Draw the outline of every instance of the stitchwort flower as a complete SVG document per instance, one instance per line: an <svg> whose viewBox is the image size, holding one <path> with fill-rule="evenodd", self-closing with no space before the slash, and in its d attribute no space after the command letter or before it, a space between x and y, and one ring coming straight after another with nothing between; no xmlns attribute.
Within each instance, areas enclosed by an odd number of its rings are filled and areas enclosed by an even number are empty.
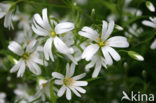
<svg viewBox="0 0 156 103"><path fill-rule="evenodd" d="M84 76L85 78L86 73L83 73L79 75L72 77L74 75L75 69L75 65L73 62L70 67L68 63L66 66L66 74L64 77L62 74L55 72L52 73L52 76L58 80L55 80L55 84L59 85L63 85L62 86L58 92L57 94L60 98L66 91L66 97L69 101L71 98L71 91L79 97L81 97L81 94L80 96L79 92L82 93L86 93L86 89L85 91L81 86L87 86L88 82L84 81L77 81L83 78Z"/></svg>
<svg viewBox="0 0 156 103"><path fill-rule="evenodd" d="M5 17L4 20L4 27L9 28L10 30L10 28L14 29L12 21L12 19L13 15L12 17L14 9L10 9L12 10L9 9L13 6L12 5L11 3L0 3L0 19L4 17Z"/></svg>
<svg viewBox="0 0 156 103"><path fill-rule="evenodd" d="M149 20L146 20L142 21L142 24L146 26L153 27L151 28L156 28L156 17L152 18L153 17L149 17Z"/></svg>
<svg viewBox="0 0 156 103"><path fill-rule="evenodd" d="M54 61L54 57L51 48L52 50L53 43L54 45L57 50L58 51L63 54L64 54L70 58L76 65L77 63L74 59L71 54L75 53L74 52L74 50L66 45L63 41L63 40L60 39L60 35L68 32L74 29L74 24L70 22L64 22L57 24L55 21L51 20L49 21L47 13L47 9L46 8L42 10L42 18L39 14L35 14L34 17L32 28L35 33L40 36L43 36L48 37L48 38L44 46L44 51L45 59L48 60L49 60L49 56L53 62Z"/></svg>
<svg viewBox="0 0 156 103"><path fill-rule="evenodd" d="M152 18L153 17L149 17L150 21L148 20L146 20L142 21L142 23L143 25L151 27L155 29L156 27L156 17ZM152 49L156 49L156 38L151 45L150 48Z"/></svg>
<svg viewBox="0 0 156 103"><path fill-rule="evenodd" d="M11 51L21 57L17 63L12 67L10 71L11 73L14 72L18 71L17 76L18 77L23 77L23 75L25 71L26 66L28 67L31 72L37 75L40 75L41 74L41 70L39 66L38 65L38 64L43 65L44 65L44 64L43 60L39 58L39 55L37 51L36 52L37 44L38 46L37 40L32 40L27 47L23 48L22 47L21 45L14 41L11 42L8 47ZM46 61L45 64L46 66Z"/></svg>
<svg viewBox="0 0 156 103"><path fill-rule="evenodd" d="M113 63L112 57L115 61L119 61L121 57L120 56L112 47L121 48L125 48L129 46L129 43L127 42L127 38L126 38L122 36L116 36L109 38L109 37L113 31L114 27L114 21L110 21L108 24L105 20L104 22L103 20L102 31L100 34L95 30L91 29L93 28L87 27L88 26L83 27L81 31L79 31L79 35L80 35L89 39L92 41L84 50L84 52L83 52L81 57L83 58L81 59L86 59L86 61L90 61L92 59L93 62L93 58L96 53L97 53L101 56L104 57L105 60L103 60L106 64L110 65L114 64ZM98 65L95 67L101 68L100 62L99 64L95 64ZM95 63L94 61L92 64L91 62L91 68ZM96 77L98 73L94 76L92 77Z"/></svg>

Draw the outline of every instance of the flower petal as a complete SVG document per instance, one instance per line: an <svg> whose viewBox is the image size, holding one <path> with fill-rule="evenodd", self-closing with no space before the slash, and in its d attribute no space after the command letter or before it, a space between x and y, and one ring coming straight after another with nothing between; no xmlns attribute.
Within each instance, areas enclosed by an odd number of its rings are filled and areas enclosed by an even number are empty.
<svg viewBox="0 0 156 103"><path fill-rule="evenodd" d="M78 33L78 34L85 37L97 42L97 40L99 37L99 35L96 30L93 30L92 28L85 26L87 27L83 27L81 32L80 30Z"/></svg>
<svg viewBox="0 0 156 103"><path fill-rule="evenodd" d="M98 61L95 66L94 73L93 71L92 78L96 78L98 75L101 69L101 61Z"/></svg>
<svg viewBox="0 0 156 103"><path fill-rule="evenodd" d="M85 67L85 70L88 72L90 68L92 68L95 64L97 59L94 57L96 56L94 56L91 61L92 62L88 63Z"/></svg>
<svg viewBox="0 0 156 103"><path fill-rule="evenodd" d="M10 31L10 28L14 29L12 21L12 18L13 10L11 11L9 11L6 15L4 19L4 27L9 28Z"/></svg>
<svg viewBox="0 0 156 103"><path fill-rule="evenodd" d="M129 44L127 40L127 38L120 36L115 36L110 38L106 41L108 45L109 46L121 48L124 48L129 46Z"/></svg>
<svg viewBox="0 0 156 103"><path fill-rule="evenodd" d="M83 60L85 57L86 61L87 61L91 60L95 53L99 50L99 46L96 44L92 44L87 47L85 49L81 57L82 57Z"/></svg>
<svg viewBox="0 0 156 103"><path fill-rule="evenodd" d="M33 60L32 61L38 64L42 65L46 64L44 65L47 66L47 62L42 60L43 59L40 59L36 57L35 57L31 59Z"/></svg>
<svg viewBox="0 0 156 103"><path fill-rule="evenodd" d="M17 42L13 41L9 44L8 48L11 50L11 51L20 56L24 53L23 49L22 48Z"/></svg>
<svg viewBox="0 0 156 103"><path fill-rule="evenodd" d="M156 49L156 38L152 44L151 44L150 48L152 49Z"/></svg>
<svg viewBox="0 0 156 103"><path fill-rule="evenodd" d="M102 33L101 38L104 38L104 34L105 35L107 31L108 24L105 20L101 21L103 22L102 27Z"/></svg>
<svg viewBox="0 0 156 103"><path fill-rule="evenodd" d="M102 52L105 58L106 62L106 64L111 65L113 64L113 61L110 55L107 50L108 47L106 46L104 47L102 47Z"/></svg>
<svg viewBox="0 0 156 103"><path fill-rule="evenodd" d="M43 20L39 14L35 14L34 17L35 22L41 27L46 30L48 31L52 30L51 29L48 19L47 8L45 8L42 10L42 14Z"/></svg>
<svg viewBox="0 0 156 103"><path fill-rule="evenodd" d="M88 84L88 82L84 81L75 81L73 85L74 86L87 86Z"/></svg>
<svg viewBox="0 0 156 103"><path fill-rule="evenodd" d="M32 40L32 42L31 40L29 44L26 48L26 52L31 52L35 51L35 50L37 47L37 40Z"/></svg>
<svg viewBox="0 0 156 103"><path fill-rule="evenodd" d="M63 75L57 72L53 72L52 75L54 78L63 79L65 77Z"/></svg>
<svg viewBox="0 0 156 103"><path fill-rule="evenodd" d="M67 87L66 94L66 98L69 100L71 100L71 90L68 88Z"/></svg>
<svg viewBox="0 0 156 103"><path fill-rule="evenodd" d="M20 67L22 63L22 60L20 60L16 63L18 64L16 64L11 68L10 72L12 73L17 71Z"/></svg>
<svg viewBox="0 0 156 103"><path fill-rule="evenodd" d="M77 64L77 62L74 57L70 54L66 54L67 57L75 64Z"/></svg>
<svg viewBox="0 0 156 103"><path fill-rule="evenodd" d="M114 26L115 25L113 20L111 20L108 25L108 28L107 30L106 33L104 32L102 36L102 39L103 41L106 40L111 34L113 32ZM105 25L106 25L106 24ZM105 34L104 33L105 33Z"/></svg>
<svg viewBox="0 0 156 103"><path fill-rule="evenodd" d="M75 87L75 89L79 91L81 93L86 93L86 90L80 87Z"/></svg>
<svg viewBox="0 0 156 103"><path fill-rule="evenodd" d="M54 39L54 44L56 48L60 53L67 54L71 54L75 51L71 48L67 47L67 46L60 38L56 37Z"/></svg>
<svg viewBox="0 0 156 103"><path fill-rule="evenodd" d="M35 21L33 26L32 24L32 29L37 35L42 36L47 36L49 33L42 28L40 27L36 24L35 25Z"/></svg>
<svg viewBox="0 0 156 103"><path fill-rule="evenodd" d="M5 12L0 12L0 19L4 17L6 14Z"/></svg>
<svg viewBox="0 0 156 103"><path fill-rule="evenodd" d="M155 28L156 28L156 24L150 21L146 20L145 20L141 23L143 24L150 27Z"/></svg>
<svg viewBox="0 0 156 103"><path fill-rule="evenodd" d="M41 74L41 70L39 66L35 63L29 60L29 61L26 62L28 67L29 67L29 70L33 73L37 75L40 75Z"/></svg>
<svg viewBox="0 0 156 103"><path fill-rule="evenodd" d="M70 89L74 92L74 95L75 93L78 97L82 97L81 96L77 91L76 89L71 87Z"/></svg>
<svg viewBox="0 0 156 103"><path fill-rule="evenodd" d="M63 85L59 90L57 94L60 98L63 94L64 94L66 89L65 85Z"/></svg>
<svg viewBox="0 0 156 103"><path fill-rule="evenodd" d="M53 56L51 48L52 50L52 43L53 39L51 38L49 38L46 42L44 46L44 51L45 59L48 60L49 60L49 56L53 62L54 61L54 57Z"/></svg>
<svg viewBox="0 0 156 103"><path fill-rule="evenodd" d="M51 29L48 18L47 9L48 8L44 8L42 11L42 13L43 21L45 25L44 24L45 28L47 28L48 30L52 30Z"/></svg>
<svg viewBox="0 0 156 103"><path fill-rule="evenodd" d="M60 23L56 25L55 30L56 34L60 34L70 31L74 29L74 24L69 22L62 22L64 23Z"/></svg>
<svg viewBox="0 0 156 103"><path fill-rule="evenodd" d="M112 57L115 61L118 61L122 58L120 56L113 48L109 47L108 46L107 50Z"/></svg>
<svg viewBox="0 0 156 103"><path fill-rule="evenodd" d="M73 77L74 80L79 80L85 77L86 75L86 73L83 73L79 75Z"/></svg>
<svg viewBox="0 0 156 103"><path fill-rule="evenodd" d="M25 71L25 63L22 59L21 64L19 70L17 74L17 77L23 77L23 75Z"/></svg>
<svg viewBox="0 0 156 103"><path fill-rule="evenodd" d="M66 66L66 77L70 72L69 63L67 63Z"/></svg>
<svg viewBox="0 0 156 103"><path fill-rule="evenodd" d="M69 76L72 77L74 75L75 69L75 64L73 62L70 67L70 72Z"/></svg>
<svg viewBox="0 0 156 103"><path fill-rule="evenodd" d="M56 83L54 84L61 85L63 84L63 81L61 80L55 80L54 82Z"/></svg>

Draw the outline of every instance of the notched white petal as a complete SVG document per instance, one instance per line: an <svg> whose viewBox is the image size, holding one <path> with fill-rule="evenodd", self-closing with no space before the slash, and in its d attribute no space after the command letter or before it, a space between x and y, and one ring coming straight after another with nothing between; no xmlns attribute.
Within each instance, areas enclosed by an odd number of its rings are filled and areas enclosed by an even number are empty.
<svg viewBox="0 0 156 103"><path fill-rule="evenodd" d="M64 23L60 23L56 25L55 30L56 34L61 34L67 32L68 32L74 29L74 24L70 22L62 22Z"/></svg>
<svg viewBox="0 0 156 103"><path fill-rule="evenodd" d="M10 42L10 43L8 47L11 51L20 56L24 53L23 49L17 42L14 41Z"/></svg>
<svg viewBox="0 0 156 103"><path fill-rule="evenodd" d="M65 77L61 74L57 72L53 72L52 75L55 79L56 78L61 79Z"/></svg>

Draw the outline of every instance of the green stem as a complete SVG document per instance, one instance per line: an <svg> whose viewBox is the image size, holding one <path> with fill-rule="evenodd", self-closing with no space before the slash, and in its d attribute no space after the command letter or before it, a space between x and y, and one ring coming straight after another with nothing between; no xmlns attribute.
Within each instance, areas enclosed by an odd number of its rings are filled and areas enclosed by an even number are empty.
<svg viewBox="0 0 156 103"><path fill-rule="evenodd" d="M128 51L124 50L119 50L119 52L123 52L128 53Z"/></svg>
<svg viewBox="0 0 156 103"><path fill-rule="evenodd" d="M85 80L89 82L96 80L103 78L104 77L99 77L95 78L92 78Z"/></svg>
<svg viewBox="0 0 156 103"><path fill-rule="evenodd" d="M56 103L57 99L56 101L56 96L54 95L53 82L52 80L50 83L50 100L52 103Z"/></svg>

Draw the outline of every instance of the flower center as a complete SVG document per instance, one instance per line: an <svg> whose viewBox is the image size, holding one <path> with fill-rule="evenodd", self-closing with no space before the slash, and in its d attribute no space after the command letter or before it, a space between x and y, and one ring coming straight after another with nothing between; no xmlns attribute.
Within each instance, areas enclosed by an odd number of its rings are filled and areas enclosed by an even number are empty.
<svg viewBox="0 0 156 103"><path fill-rule="evenodd" d="M74 82L74 80L73 79L68 77L67 79L66 77L63 81L63 83L67 86L71 86Z"/></svg>
<svg viewBox="0 0 156 103"><path fill-rule="evenodd" d="M99 41L98 44L100 47L104 46L106 44L103 42Z"/></svg>
<svg viewBox="0 0 156 103"><path fill-rule="evenodd" d="M42 87L46 87L48 83L44 83L43 82Z"/></svg>
<svg viewBox="0 0 156 103"><path fill-rule="evenodd" d="M56 32L54 31L52 31L51 34L52 37L55 37L56 36Z"/></svg>
<svg viewBox="0 0 156 103"><path fill-rule="evenodd" d="M27 41L26 44L29 45L30 41Z"/></svg>
<svg viewBox="0 0 156 103"><path fill-rule="evenodd" d="M24 60L25 61L28 59L29 55L30 54L24 53L22 56L22 57Z"/></svg>

